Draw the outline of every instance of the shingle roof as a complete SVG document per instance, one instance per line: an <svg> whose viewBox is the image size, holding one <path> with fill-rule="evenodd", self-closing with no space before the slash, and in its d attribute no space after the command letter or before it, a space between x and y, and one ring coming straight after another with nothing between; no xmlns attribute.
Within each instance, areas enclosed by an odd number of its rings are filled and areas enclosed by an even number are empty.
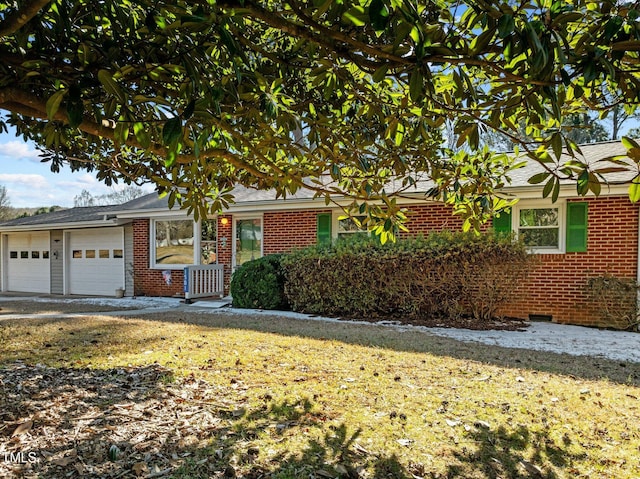
<svg viewBox="0 0 640 479"><path fill-rule="evenodd" d="M113 212L120 209L120 205L110 205L108 206L80 207L59 210L49 213L13 219L0 224L1 227L22 226L53 224L61 224L81 222L92 222L105 220L114 218Z"/></svg>
<svg viewBox="0 0 640 479"><path fill-rule="evenodd" d="M56 211L51 213L11 220L0 224L0 228L33 226L106 221L112 220L117 214L169 209L167 197L160 198L156 193L151 193L123 204L117 205L90 207L79 207ZM626 155L626 148L618 141L605 142L584 145L580 146L584 156L579 159L590 165L595 165L603 158L615 155ZM235 198L235 204L281 201L276 199L276 194L274 190L257 190L241 186L237 186L232 192ZM528 161L524 167L514 170L509 174L511 181L508 187L513 188L531 187L527 180L532 176L543 171L543 167L538 162ZM637 172L630 171L622 173L615 173L607 175L608 181L623 182L630 182ZM422 180L405 192L415 194L424 193L434 186L431 181ZM288 196L287 200L308 200L314 197L312 190L301 189L294 195ZM561 164L570 159L569 155L562 155ZM570 184L572 180L566 180L562 183ZM603 161L602 166L608 166Z"/></svg>

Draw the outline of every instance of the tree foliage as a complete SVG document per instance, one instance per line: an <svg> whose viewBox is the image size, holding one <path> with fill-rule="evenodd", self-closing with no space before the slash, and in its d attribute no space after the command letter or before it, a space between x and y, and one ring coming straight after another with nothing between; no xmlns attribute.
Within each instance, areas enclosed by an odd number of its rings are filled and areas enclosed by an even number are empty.
<svg viewBox="0 0 640 479"><path fill-rule="evenodd" d="M139 187L130 185L118 190L115 190L110 193L94 196L87 190L83 188L82 192L74 197L74 207L98 206L109 205L122 204L144 195L144 190Z"/></svg>
<svg viewBox="0 0 640 479"><path fill-rule="evenodd" d="M639 101L640 80L637 68L640 32L636 2L546 0L489 2L484 0L350 0L213 0L129 1L13 0L0 3L0 108L5 111L4 120L44 149L54 171L65 161L73 167L94 170L105 183L151 181L171 199L200 214L219 209L233 200L228 191L237 184L259 189L273 188L283 197L305 187L330 200L331 195L346 194L369 216L383 216L386 232L396 228L401 208L391 201L420 178L430 178L439 185L430 195L456 204L467 217L482 218L508 203L493 194L502 184L510 159L483 151L480 139L486 131L499 131L549 171L550 190L559 189L558 177L582 177L588 167L579 160L580 149L561 129L565 116L623 106L631 111ZM475 166L468 173L442 146L442 125L452 121L459 145L467 145L467 160ZM569 165L559 164L562 150L579 158ZM523 123L527 140L514 134ZM632 148L631 157L636 162L640 155Z"/></svg>
<svg viewBox="0 0 640 479"><path fill-rule="evenodd" d="M11 212L12 212L10 199L8 195L6 187L0 184L0 221L6 220L11 218Z"/></svg>

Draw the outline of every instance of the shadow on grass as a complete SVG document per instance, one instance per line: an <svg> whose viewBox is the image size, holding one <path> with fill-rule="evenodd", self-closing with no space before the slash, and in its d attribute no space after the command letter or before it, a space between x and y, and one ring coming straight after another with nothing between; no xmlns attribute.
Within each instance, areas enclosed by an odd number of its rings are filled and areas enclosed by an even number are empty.
<svg viewBox="0 0 640 479"><path fill-rule="evenodd" d="M0 461L0 477L31 475L44 479L66 477L132 478L136 477L207 478L372 478L376 479L455 478L487 478L510 477L555 479L555 468L566 468L575 458L567 449L572 445L568 436L555 443L546 429L534 433L524 426L499 425L493 430L479 423L464 432L467 446L460 446L452 440L440 445L435 438L433 448L446 447L449 455L445 469L411 457L411 448L401 457L396 454L368 450L358 442L360 431L355 425L326 418L321 405L308 398L275 401L267 394L262 397L263 403L249 409L242 394L231 387L216 386L193 377L175 378L170 371L157 365L100 370L30 366L14 362L0 370L0 443L10 460ZM263 439L280 450L266 451L256 446Z"/></svg>
<svg viewBox="0 0 640 479"><path fill-rule="evenodd" d="M545 372L590 380L607 379L616 383L640 386L640 364L636 363L611 360L599 357L579 356L542 351L509 348L462 341L433 335L419 331L402 332L382 326L355 324L348 321L331 323L309 320L299 320L274 316L265 316L212 313L181 312L146 315L138 319L145 320L197 325L213 328L227 328L245 330L296 337L324 340L333 340L355 345L405 352L425 353L458 359L476 361L502 367Z"/></svg>
<svg viewBox="0 0 640 479"><path fill-rule="evenodd" d="M339 322L328 322L283 318L272 316L198 313L193 311L177 311L169 313L158 313L122 318L105 318L107 327L99 328L94 324L86 325L78 318L68 319L60 318L13 320L0 321L0 344L11 341L14 334L43 334L42 347L37 353L44 359L70 365L65 359L69 357L73 347L80 348L77 338L92 338L90 342L102 344L114 343L113 355L127 351L137 331L136 321L178 324L182 326L194 325L209 330L233 329L291 337L338 341L347 344L404 352L421 353L484 363L501 367L553 373L586 380L599 380L604 379L621 384L640 386L640 364L585 356L577 356L524 349L515 349L477 343L465 342L433 335L419 331L401 332L387 327ZM158 326L144 337L135 339L139 344L162 349L165 335L164 328ZM0 354L0 362L17 360L34 361L31 350ZM75 351L76 357L92 358L91 343ZM193 342L200 341L195 332ZM46 334L40 332L46 327ZM75 339L69 335L75 333ZM100 355L98 348L95 355ZM15 333L16 326L20 332Z"/></svg>

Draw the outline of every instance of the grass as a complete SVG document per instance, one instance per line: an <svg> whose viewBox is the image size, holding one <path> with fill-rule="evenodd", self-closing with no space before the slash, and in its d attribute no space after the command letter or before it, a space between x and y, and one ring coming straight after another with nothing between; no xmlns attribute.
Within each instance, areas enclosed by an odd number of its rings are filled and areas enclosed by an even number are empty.
<svg viewBox="0 0 640 479"><path fill-rule="evenodd" d="M184 478L235 476L289 478L305 477L478 478L640 478L639 365L462 343L421 333L403 333L380 327L293 320L259 316L213 315L179 312L125 319L101 317L37 320L0 320L0 366L18 361L60 368L86 368L100 370L157 363L170 369L175 377L202 380L217 392L216 400L201 403L222 421L218 432L192 445L186 461L169 477Z"/></svg>

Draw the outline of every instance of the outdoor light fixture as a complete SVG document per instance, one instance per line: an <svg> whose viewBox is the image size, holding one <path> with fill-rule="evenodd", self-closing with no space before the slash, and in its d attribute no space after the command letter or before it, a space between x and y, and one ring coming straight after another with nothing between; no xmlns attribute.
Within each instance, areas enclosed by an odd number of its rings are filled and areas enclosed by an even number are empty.
<svg viewBox="0 0 640 479"><path fill-rule="evenodd" d="M229 222L228 218L224 217L221 220L221 224L224 226L226 226Z"/></svg>

